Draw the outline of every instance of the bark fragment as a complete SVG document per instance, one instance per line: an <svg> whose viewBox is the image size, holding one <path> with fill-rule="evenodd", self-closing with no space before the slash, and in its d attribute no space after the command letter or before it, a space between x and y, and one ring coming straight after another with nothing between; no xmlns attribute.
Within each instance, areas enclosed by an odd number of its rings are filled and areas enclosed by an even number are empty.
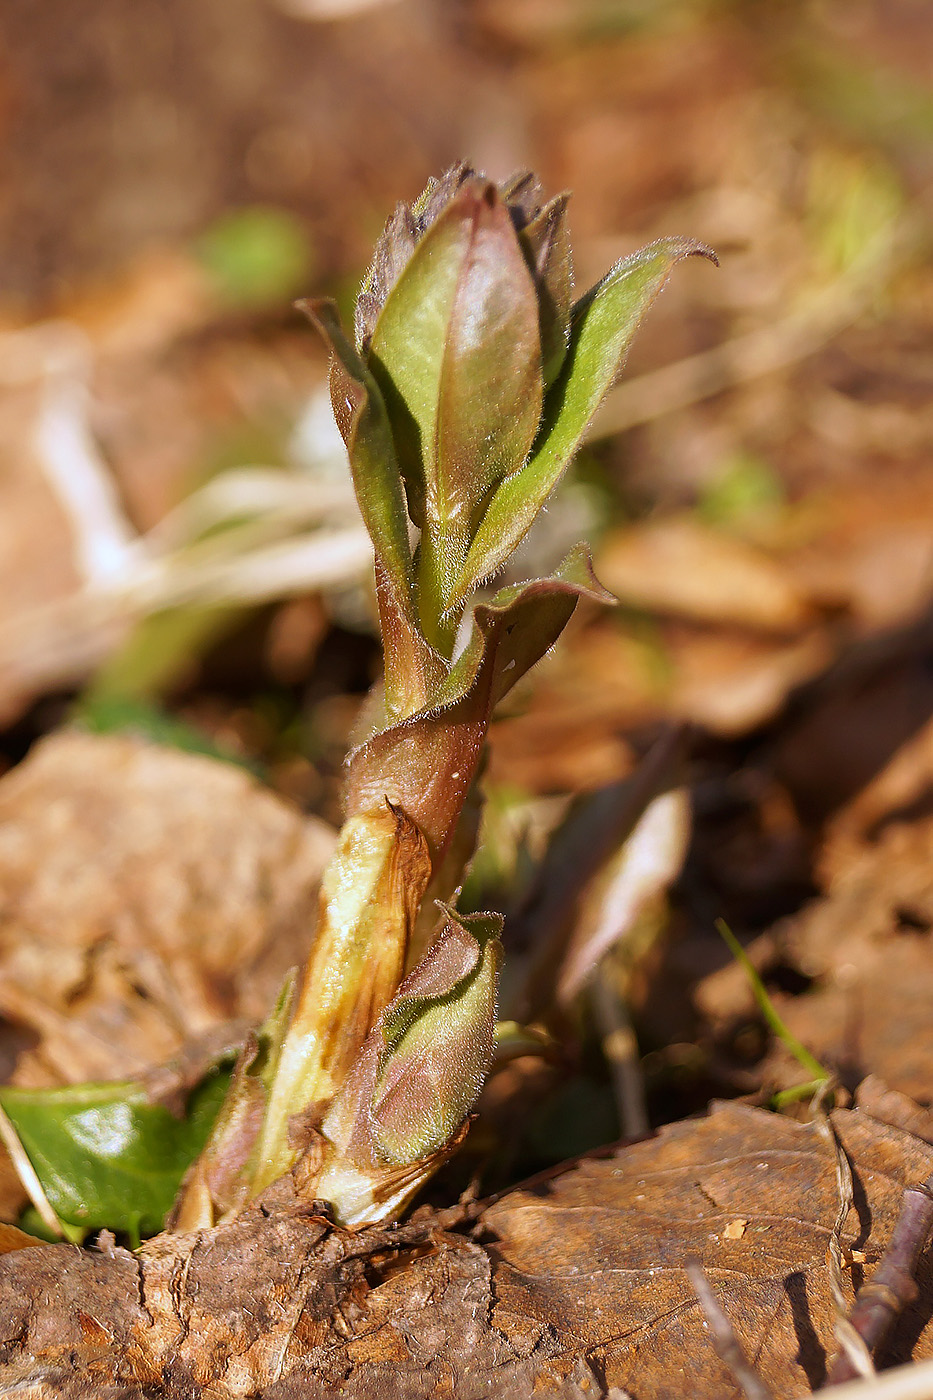
<svg viewBox="0 0 933 1400"><path fill-rule="evenodd" d="M107 1253L58 1245L0 1256L0 1387L30 1399L169 1400L321 1400L338 1394L348 1400L427 1400L438 1395L470 1400L605 1397L615 1386L647 1400L682 1394L686 1374L694 1400L732 1400L739 1390L711 1345L685 1269L690 1257L700 1259L749 1358L779 1400L799 1396L823 1383L834 1346L832 1303L824 1254L836 1206L834 1164L814 1128L740 1105L719 1105L705 1119L673 1125L651 1140L578 1164L493 1202L480 1214L473 1236L444 1229L440 1218L426 1211L404 1225L347 1233L299 1207L281 1183L239 1221L196 1234L152 1239L135 1257L110 1245ZM833 1117L856 1173L856 1208L845 1235L872 1267L887 1245L905 1187L933 1172L933 1148L908 1134L852 1110ZM920 1267L918 1299L899 1323L887 1359L933 1356L933 1271ZM740 1239L725 1229L738 1215L749 1222Z"/></svg>

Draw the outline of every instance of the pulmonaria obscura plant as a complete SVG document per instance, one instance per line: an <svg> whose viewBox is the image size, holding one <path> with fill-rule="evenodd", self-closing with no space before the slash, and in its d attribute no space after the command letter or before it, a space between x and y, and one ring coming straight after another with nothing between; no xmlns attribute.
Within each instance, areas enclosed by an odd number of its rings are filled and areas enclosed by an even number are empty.
<svg viewBox="0 0 933 1400"><path fill-rule="evenodd" d="M501 923L498 915L460 915L452 902L475 841L478 804L472 797L493 707L556 641L581 597L611 602L592 574L586 547L575 547L552 576L504 588L471 606L471 596L507 562L572 458L596 409L616 378L638 323L679 259L709 250L685 238L662 239L621 262L574 302L564 194L542 205L538 181L526 173L497 185L462 164L432 183L412 206L399 205L381 237L357 301L354 340L345 332L332 302L303 304L331 350L330 391L361 511L374 546L376 595L385 656L384 680L347 763L347 818L322 884L318 929L299 988L287 990L270 1021L243 1052L213 1134L182 1189L174 1228L211 1225L290 1172L301 1194L328 1201L337 1220L351 1228L393 1217L460 1141L493 1054Z"/></svg>

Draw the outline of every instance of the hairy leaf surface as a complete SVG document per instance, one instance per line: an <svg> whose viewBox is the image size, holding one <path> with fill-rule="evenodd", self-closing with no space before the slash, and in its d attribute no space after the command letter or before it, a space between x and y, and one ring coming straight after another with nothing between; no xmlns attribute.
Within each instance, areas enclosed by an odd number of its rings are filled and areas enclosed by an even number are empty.
<svg viewBox="0 0 933 1400"><path fill-rule="evenodd" d="M627 351L643 316L664 285L675 263L690 255L714 256L707 248L691 239L671 238L652 244L619 263L575 305L571 322L569 347L559 376L546 395L542 424L527 464L503 482L494 493L469 552L450 605L460 603L481 580L495 572L521 541L580 445L587 426L623 366Z"/></svg>

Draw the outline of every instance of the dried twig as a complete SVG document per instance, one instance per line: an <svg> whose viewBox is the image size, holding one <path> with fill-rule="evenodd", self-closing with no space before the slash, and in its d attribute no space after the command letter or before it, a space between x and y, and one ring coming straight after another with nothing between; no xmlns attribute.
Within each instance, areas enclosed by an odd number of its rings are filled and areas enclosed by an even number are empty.
<svg viewBox="0 0 933 1400"><path fill-rule="evenodd" d="M691 1284L696 1294L709 1328L711 1341L717 1354L729 1369L740 1386L748 1400L773 1400L773 1394L745 1355L731 1323L714 1293L699 1260L688 1260L685 1267Z"/></svg>
<svg viewBox="0 0 933 1400"><path fill-rule="evenodd" d="M645 1135L650 1130L637 1041L624 994L620 995L612 985L607 970L598 968L589 985L591 1002L605 1057L609 1068L620 1128L624 1137L633 1138Z"/></svg>
<svg viewBox="0 0 933 1400"><path fill-rule="evenodd" d="M895 1320L916 1295L917 1291L914 1275L918 1261L933 1228L933 1174L924 1181L906 1190L900 1214L887 1248L872 1277L861 1289L848 1316L848 1325L856 1334L869 1354L881 1345ZM837 1358L830 1372L828 1384L832 1386L854 1379L858 1373L845 1350Z"/></svg>
<svg viewBox="0 0 933 1400"><path fill-rule="evenodd" d="M816 1127L834 1155L838 1203L837 1214L832 1227L827 1251L831 1289L835 1310L834 1332L841 1349L840 1359L845 1356L850 1367L848 1376L871 1377L875 1372L870 1351L848 1318L848 1304L843 1285L843 1276L845 1267L842 1234L849 1212L854 1207L854 1194L851 1164L834 1128L825 1104L834 1087L830 1079L823 1082L812 1100L811 1112Z"/></svg>

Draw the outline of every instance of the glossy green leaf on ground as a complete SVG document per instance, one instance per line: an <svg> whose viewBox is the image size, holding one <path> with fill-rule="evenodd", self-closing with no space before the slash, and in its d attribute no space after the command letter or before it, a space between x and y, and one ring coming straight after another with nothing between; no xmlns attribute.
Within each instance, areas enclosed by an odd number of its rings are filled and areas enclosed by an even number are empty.
<svg viewBox="0 0 933 1400"><path fill-rule="evenodd" d="M203 1148L230 1081L229 1068L211 1073L189 1097L184 1118L177 1118L162 1104L151 1102L138 1081L78 1085L48 1090L0 1089L0 1104L12 1123L56 1215L65 1223L91 1230L103 1228L124 1232L134 1239L161 1230L185 1171Z"/></svg>

